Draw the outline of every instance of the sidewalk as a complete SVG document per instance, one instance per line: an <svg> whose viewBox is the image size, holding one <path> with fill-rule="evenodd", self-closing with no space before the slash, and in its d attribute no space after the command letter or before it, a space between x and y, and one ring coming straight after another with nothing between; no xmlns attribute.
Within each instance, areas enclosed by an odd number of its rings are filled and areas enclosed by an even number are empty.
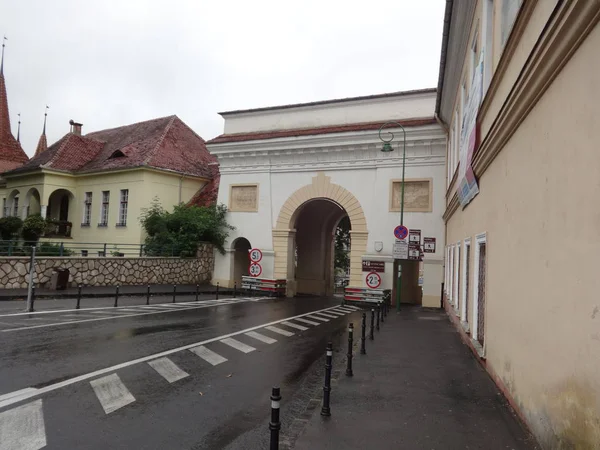
<svg viewBox="0 0 600 450"><path fill-rule="evenodd" d="M355 348L353 377L346 377L342 370L337 383L332 384L331 401L331 418L320 417L320 404L294 445L297 450L353 449L404 450L503 449L526 450L537 449L535 441L521 424L501 393L464 344L444 313L406 307L399 316L392 309L373 341L366 340L367 355L359 355L360 346ZM359 340L360 344L360 324L355 323Z"/></svg>

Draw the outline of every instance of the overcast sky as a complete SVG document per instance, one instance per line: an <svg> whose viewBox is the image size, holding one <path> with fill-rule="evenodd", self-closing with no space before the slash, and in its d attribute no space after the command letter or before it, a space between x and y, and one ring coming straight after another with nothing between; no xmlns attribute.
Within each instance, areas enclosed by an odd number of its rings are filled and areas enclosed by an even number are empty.
<svg viewBox="0 0 600 450"><path fill-rule="evenodd" d="M49 145L69 131L68 119L82 122L84 133L168 115L176 114L206 140L222 133L223 124L219 111L260 107L432 87L437 85L445 0L372 0L366 1L310 0L296 1L276 0L233 1L219 0L97 0L0 0L0 33L8 36L4 69L14 136L17 130L17 113L22 113L21 141L26 152L32 156L41 132L45 105L50 105L47 133Z"/></svg>

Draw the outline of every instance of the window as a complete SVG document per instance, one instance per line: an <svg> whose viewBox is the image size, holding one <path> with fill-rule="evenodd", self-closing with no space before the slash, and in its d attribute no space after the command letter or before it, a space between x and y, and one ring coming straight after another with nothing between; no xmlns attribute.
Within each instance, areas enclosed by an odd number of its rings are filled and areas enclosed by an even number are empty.
<svg viewBox="0 0 600 450"><path fill-rule="evenodd" d="M16 196L13 200L13 214L11 214L15 217L18 217L19 203L19 198L17 197Z"/></svg>
<svg viewBox="0 0 600 450"><path fill-rule="evenodd" d="M108 222L109 206L110 196L110 192L108 191L103 191L102 194L102 203L101 208L100 221L99 226L107 226Z"/></svg>
<svg viewBox="0 0 600 450"><path fill-rule="evenodd" d="M476 236L475 248L474 281L473 321L472 328L473 328L472 339L476 342L480 344L481 348L480 352L483 356L484 347L485 327L485 304L486 282L487 248L486 233Z"/></svg>
<svg viewBox="0 0 600 450"><path fill-rule="evenodd" d="M463 246L462 276L462 284L463 288L461 300L461 319L464 323L468 323L469 292L470 260L470 255L471 243L470 239L465 239Z"/></svg>
<svg viewBox="0 0 600 450"><path fill-rule="evenodd" d="M83 217L82 226L89 226L91 222L91 218L92 196L92 192L86 192L85 195L84 205L83 212Z"/></svg>
<svg viewBox="0 0 600 450"><path fill-rule="evenodd" d="M459 276L460 272L460 242L455 245L454 259L453 288L454 307L457 313L460 308L459 293L460 295L460 280Z"/></svg>
<svg viewBox="0 0 600 450"><path fill-rule="evenodd" d="M454 246L451 245L449 248L449 280L448 293L449 303L452 304L453 298L453 290L454 268Z"/></svg>
<svg viewBox="0 0 600 450"><path fill-rule="evenodd" d="M512 30L513 25L518 14L522 1L523 0L503 0L501 7L501 21L500 25L501 39L501 48L503 48Z"/></svg>
<svg viewBox="0 0 600 450"><path fill-rule="evenodd" d="M120 198L119 217L119 221L116 226L126 226L127 221L128 203L128 189L120 190Z"/></svg>

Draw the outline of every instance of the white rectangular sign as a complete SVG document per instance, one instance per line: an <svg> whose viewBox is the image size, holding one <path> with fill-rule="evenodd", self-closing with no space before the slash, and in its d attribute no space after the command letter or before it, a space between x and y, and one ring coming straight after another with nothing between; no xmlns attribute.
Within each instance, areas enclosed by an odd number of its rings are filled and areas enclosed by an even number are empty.
<svg viewBox="0 0 600 450"><path fill-rule="evenodd" d="M394 259L408 259L408 243L409 242L396 240L394 243L393 250L393 255Z"/></svg>

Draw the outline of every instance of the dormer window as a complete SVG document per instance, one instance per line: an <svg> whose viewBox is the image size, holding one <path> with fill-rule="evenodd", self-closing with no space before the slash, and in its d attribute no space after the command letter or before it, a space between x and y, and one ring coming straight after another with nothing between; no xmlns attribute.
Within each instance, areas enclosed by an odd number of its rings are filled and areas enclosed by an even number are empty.
<svg viewBox="0 0 600 450"><path fill-rule="evenodd" d="M117 150L111 154L109 158L110 159L123 157L127 156L120 150Z"/></svg>

